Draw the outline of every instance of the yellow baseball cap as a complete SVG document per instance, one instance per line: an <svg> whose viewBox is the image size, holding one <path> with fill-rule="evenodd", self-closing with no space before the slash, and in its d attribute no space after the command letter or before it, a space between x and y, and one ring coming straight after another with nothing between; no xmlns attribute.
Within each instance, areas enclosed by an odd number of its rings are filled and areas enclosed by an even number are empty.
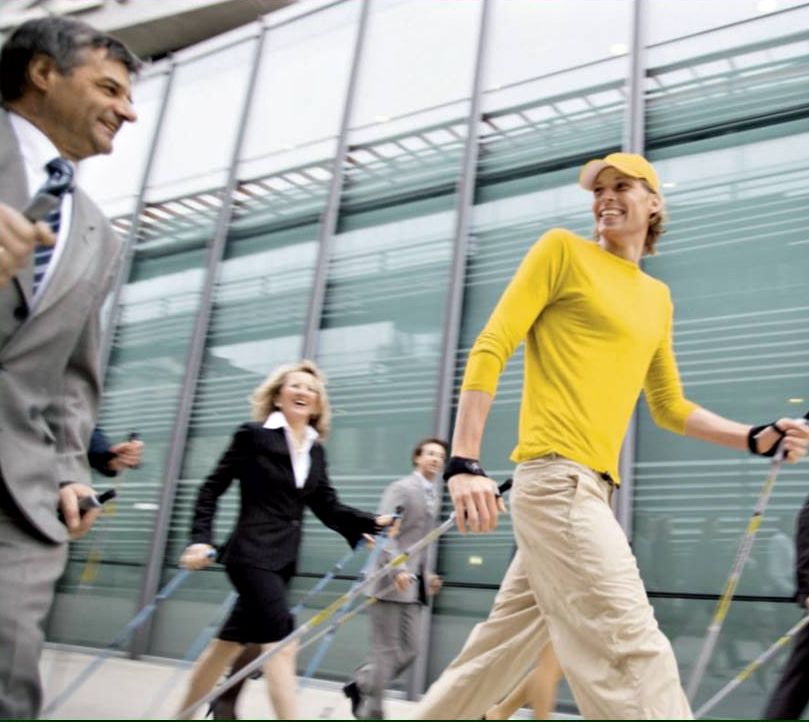
<svg viewBox="0 0 809 722"><path fill-rule="evenodd" d="M656 171L650 163L642 156L638 154L617 152L610 154L602 159L595 159L588 162L582 167L579 177L579 183L584 189L592 191L597 177L601 171L608 167L612 167L628 176L645 180L654 191L659 193L660 185Z"/></svg>

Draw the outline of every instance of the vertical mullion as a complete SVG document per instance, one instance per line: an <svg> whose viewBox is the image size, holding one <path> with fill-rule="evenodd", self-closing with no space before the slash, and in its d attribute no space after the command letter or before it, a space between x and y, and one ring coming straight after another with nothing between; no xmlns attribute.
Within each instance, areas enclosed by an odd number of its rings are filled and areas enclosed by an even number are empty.
<svg viewBox="0 0 809 722"><path fill-rule="evenodd" d="M630 66L628 96L628 104L624 132L623 148L624 152L643 153L645 144L645 106L644 83L646 71L645 37L646 7L645 0L633 0L632 38L629 62ZM633 528L634 488L634 466L637 456L637 435L638 411L636 406L628 426L619 457L619 470L621 478L621 485L619 493L615 495L615 515L627 536L631 541Z"/></svg>
<svg viewBox="0 0 809 722"><path fill-rule="evenodd" d="M362 0L354 51L344 105L327 200L319 228L318 251L301 353L301 358L315 358L321 319L324 305L328 271L334 236L336 232L343 186L343 173L349 146L348 139L357 91L358 81L366 39L371 0Z"/></svg>
<svg viewBox="0 0 809 722"><path fill-rule="evenodd" d="M435 437L445 439L449 436L457 354L460 331L469 242L469 229L473 209L479 146L479 133L484 75L486 64L492 0L482 0L478 40L462 167L458 185L453 254L444 328L437 393L438 404L434 424ZM431 597L420 618L418 652L408 684L408 696L413 699L425 690L431 637L433 602ZM435 569L438 543L434 543L428 550L427 569ZM443 499L443 482L439 479L437 493L438 500ZM439 502L436 514L440 515L442 506Z"/></svg>
<svg viewBox="0 0 809 722"><path fill-rule="evenodd" d="M124 243L124 258L109 297L110 311L107 325L102 337L99 359L99 370L101 378L105 377L114 342L116 329L121 319L120 299L123 288L129 278L134 259L137 240L141 225L141 217L146 204L145 197L159 142L161 128L165 115L177 65L173 57L167 72L168 76L163 93L162 102L158 115L132 217L132 223Z"/></svg>

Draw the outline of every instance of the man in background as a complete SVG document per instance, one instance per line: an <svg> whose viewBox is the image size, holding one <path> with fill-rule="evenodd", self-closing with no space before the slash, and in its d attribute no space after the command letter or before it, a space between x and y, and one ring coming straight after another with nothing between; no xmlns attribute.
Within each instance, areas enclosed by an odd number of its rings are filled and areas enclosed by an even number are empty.
<svg viewBox="0 0 809 722"><path fill-rule="evenodd" d="M384 719L383 699L385 691L393 680L408 668L416 656L421 605L441 588L441 579L427 568L427 549L409 557L405 565L393 569L375 585L368 594L378 600L369 609L372 631L372 648L369 660L355 671L353 678L342 689L351 701L352 714L359 719ZM400 510L401 516L377 561L377 570L434 529L439 500L436 483L447 459L448 445L442 439L428 438L418 442L412 454L413 473L388 485L379 507L379 514L392 514Z"/></svg>

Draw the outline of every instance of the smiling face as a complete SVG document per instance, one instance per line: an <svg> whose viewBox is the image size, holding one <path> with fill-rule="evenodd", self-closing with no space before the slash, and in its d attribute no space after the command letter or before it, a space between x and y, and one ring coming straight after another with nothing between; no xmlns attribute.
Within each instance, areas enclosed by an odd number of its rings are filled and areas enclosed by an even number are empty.
<svg viewBox="0 0 809 722"><path fill-rule="evenodd" d="M651 216L662 208L660 197L652 191L639 179L628 176L613 167L608 167L600 172L593 187L593 211L599 238L614 244L637 239L645 240Z"/></svg>
<svg viewBox="0 0 809 722"><path fill-rule="evenodd" d="M419 454L414 459L414 465L416 470L428 480L432 481L436 476L444 467L446 460L446 452L443 446L437 443L429 442L423 445Z"/></svg>
<svg viewBox="0 0 809 722"><path fill-rule="evenodd" d="M287 375L274 401L275 405L284 415L290 425L296 425L301 423L308 423L314 417L318 416L321 412L320 395L320 386L318 380L311 374L304 371L291 371Z"/></svg>
<svg viewBox="0 0 809 722"><path fill-rule="evenodd" d="M130 74L123 62L108 58L106 48L83 50L82 58L83 62L64 74L59 71L50 57L42 55L35 56L29 67L29 81L42 92L40 110L34 121L49 137L65 158L75 161L98 154L109 154L112 150L114 137L124 122L135 122L137 116L132 106Z"/></svg>

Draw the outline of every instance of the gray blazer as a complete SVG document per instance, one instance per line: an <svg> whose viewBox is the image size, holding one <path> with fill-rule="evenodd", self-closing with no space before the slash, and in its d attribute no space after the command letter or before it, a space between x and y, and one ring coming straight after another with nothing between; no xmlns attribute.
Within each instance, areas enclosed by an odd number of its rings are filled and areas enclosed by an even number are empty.
<svg viewBox="0 0 809 722"><path fill-rule="evenodd" d="M431 531L435 525L434 507L429 503L421 478L414 473L390 484L386 489L379 507L379 514L392 514L399 506L403 507L399 536L388 540L378 559L377 568L382 566L408 547ZM369 592L369 596L373 596L385 601L405 603L426 602L426 585L428 581L427 550L424 549L410 557L406 565L406 571L418 577L418 583L414 582L403 592L398 592L395 588L385 591L392 583L396 574L405 569L403 565L397 567L382 578Z"/></svg>
<svg viewBox="0 0 809 722"><path fill-rule="evenodd" d="M67 539L66 529L57 517L59 483L70 481L89 483L90 475L86 451L96 416L100 385L98 366L100 309L122 260L123 245L99 209L80 189L76 189L70 231L56 269L42 296L32 308L33 257L12 282L0 289L0 478L20 512L46 537L58 543ZM6 111L0 109L0 201L20 210L30 198L21 154Z"/></svg>

